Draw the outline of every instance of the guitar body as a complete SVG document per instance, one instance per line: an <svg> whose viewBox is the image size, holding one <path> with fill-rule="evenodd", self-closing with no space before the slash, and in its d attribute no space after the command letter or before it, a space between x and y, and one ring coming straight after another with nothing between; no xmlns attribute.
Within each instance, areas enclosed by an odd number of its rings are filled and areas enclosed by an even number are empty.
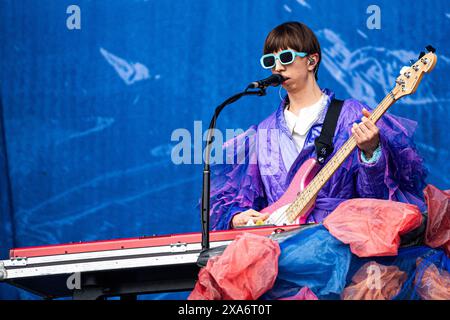
<svg viewBox="0 0 450 320"><path fill-rule="evenodd" d="M282 215L292 202L294 202L299 195L307 186L315 176L319 170L320 166L314 157L304 162L298 170L285 193L276 202L260 211L262 213L271 213L265 224L285 225L286 224L305 224L309 213L313 210L315 199L310 202L302 211L298 217L294 222L289 222L286 218L282 218Z"/></svg>

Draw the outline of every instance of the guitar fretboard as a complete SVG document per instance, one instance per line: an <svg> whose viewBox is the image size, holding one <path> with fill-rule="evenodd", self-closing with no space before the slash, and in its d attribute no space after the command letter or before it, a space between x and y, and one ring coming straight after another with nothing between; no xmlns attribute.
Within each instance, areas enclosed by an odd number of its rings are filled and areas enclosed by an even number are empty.
<svg viewBox="0 0 450 320"><path fill-rule="evenodd" d="M304 214L303 210L310 202L314 200L318 193L335 172L356 147L356 143L353 134L320 171L289 207L285 212L287 219L292 224L300 214ZM370 118L375 124L395 101L394 95L391 91L382 101L371 114Z"/></svg>

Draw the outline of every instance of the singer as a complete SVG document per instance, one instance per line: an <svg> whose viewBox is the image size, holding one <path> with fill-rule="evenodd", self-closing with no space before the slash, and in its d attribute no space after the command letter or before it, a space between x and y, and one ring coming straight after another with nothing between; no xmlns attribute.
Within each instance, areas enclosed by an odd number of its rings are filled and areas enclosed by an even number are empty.
<svg viewBox="0 0 450 320"><path fill-rule="evenodd" d="M238 136L225 144L225 148L237 146L234 155L245 153L245 162L236 164L219 164L212 166L211 203L211 230L221 230L246 225L249 220L265 220L269 215L257 212L273 203L283 195L300 165L306 160L316 156L314 141L320 135L326 113L334 96L333 91L319 87L317 74L321 60L321 52L320 45L314 33L304 24L297 22L288 22L278 26L269 33L265 41L263 55L260 60L262 67L282 76L285 80L281 83L287 93L278 108L267 118L259 124L248 129L258 133L263 130L270 132L263 141L258 141L259 135L249 143L245 143L245 138ZM309 216L307 222L320 222L344 200L352 198L372 198L387 199L415 204L423 211L425 208L422 191L425 186L426 171L416 150L412 139L415 123L410 120L386 114L375 125L369 118L371 109L359 101L350 98L345 100L337 122L333 143L335 153L351 135L355 137L357 148L344 162L318 194L314 209Z"/></svg>

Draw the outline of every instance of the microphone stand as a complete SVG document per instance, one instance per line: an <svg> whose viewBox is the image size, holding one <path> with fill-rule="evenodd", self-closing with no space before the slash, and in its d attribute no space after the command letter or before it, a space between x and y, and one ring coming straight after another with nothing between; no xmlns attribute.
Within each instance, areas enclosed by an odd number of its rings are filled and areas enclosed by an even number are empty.
<svg viewBox="0 0 450 320"><path fill-rule="evenodd" d="M246 90L233 96L226 100L216 108L214 114L210 123L205 146L205 159L203 173L203 183L202 190L201 209L202 231L202 250L197 261L197 263L200 267L205 265L209 258L208 252L210 248L209 235L210 199L210 157L211 147L213 140L213 132L216 126L217 119L221 111L227 106L235 102L244 96L251 95L263 96L266 95L266 86L261 87L256 91L250 91L251 85L249 85Z"/></svg>

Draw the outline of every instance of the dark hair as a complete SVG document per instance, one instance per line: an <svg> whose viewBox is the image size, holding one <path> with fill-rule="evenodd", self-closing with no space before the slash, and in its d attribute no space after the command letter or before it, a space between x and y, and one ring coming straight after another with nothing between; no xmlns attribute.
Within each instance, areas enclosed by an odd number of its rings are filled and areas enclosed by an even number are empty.
<svg viewBox="0 0 450 320"><path fill-rule="evenodd" d="M265 41L264 48L264 54L272 53L281 50L287 49L288 47L300 52L305 52L309 54L319 53L319 59L314 70L316 81L318 78L317 74L321 59L321 52L320 45L316 36L310 28L299 22L286 22L273 29L268 35Z"/></svg>

